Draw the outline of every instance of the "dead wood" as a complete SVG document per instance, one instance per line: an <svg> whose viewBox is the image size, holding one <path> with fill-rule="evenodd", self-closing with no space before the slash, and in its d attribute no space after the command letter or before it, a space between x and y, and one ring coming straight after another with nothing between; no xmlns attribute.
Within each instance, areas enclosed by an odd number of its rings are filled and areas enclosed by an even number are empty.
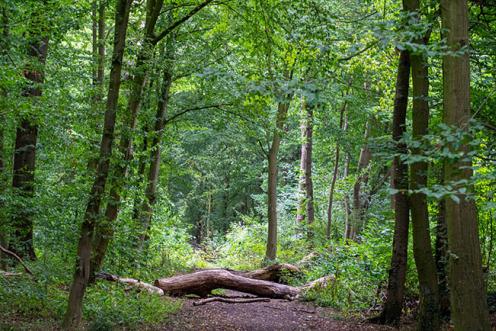
<svg viewBox="0 0 496 331"><path fill-rule="evenodd" d="M300 269L296 266L289 264L274 264L261 269L259 269L252 271L244 272L240 275L249 278L269 281L286 284L285 280L289 277L292 277L302 273Z"/></svg>
<svg viewBox="0 0 496 331"><path fill-rule="evenodd" d="M159 279L154 282L155 286L162 289L165 293L176 296L188 294L196 294L202 297L206 297L212 290L220 288L234 290L259 296L271 298L294 299L300 292L299 288L273 282L262 280L249 278L235 274L225 270L202 270L194 273Z"/></svg>
<svg viewBox="0 0 496 331"><path fill-rule="evenodd" d="M270 302L270 298L252 298L240 299L221 297L211 297L213 298L209 298L193 302L193 306L197 306L204 305L211 302L215 302L234 303L242 303L263 302Z"/></svg>
<svg viewBox="0 0 496 331"><path fill-rule="evenodd" d="M0 275L5 276L3 277L19 276L25 275L22 273L13 272L9 272L1 270L0 271Z"/></svg>
<svg viewBox="0 0 496 331"><path fill-rule="evenodd" d="M164 295L164 291L161 289L148 283L143 282L139 280L131 278L125 278L115 275L104 272L100 272L95 276L100 279L122 283L138 289L143 289L152 294Z"/></svg>
<svg viewBox="0 0 496 331"><path fill-rule="evenodd" d="M31 270L30 270L19 256L13 252L5 248L1 245L0 246L0 251L16 259L23 267L26 272L32 276L34 276L34 275Z"/></svg>
<svg viewBox="0 0 496 331"><path fill-rule="evenodd" d="M236 275L242 276L247 278L270 281L283 284L287 284L287 278L296 276L302 274L300 268L294 265L285 263L271 265L260 269L249 271L242 271L225 268L201 269L196 271L220 270L224 270Z"/></svg>

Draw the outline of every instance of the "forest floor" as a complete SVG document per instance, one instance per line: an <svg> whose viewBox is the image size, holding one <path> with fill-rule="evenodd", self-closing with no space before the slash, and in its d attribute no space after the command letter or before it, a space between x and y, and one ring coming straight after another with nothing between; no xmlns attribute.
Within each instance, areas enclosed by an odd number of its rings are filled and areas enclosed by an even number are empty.
<svg viewBox="0 0 496 331"><path fill-rule="evenodd" d="M248 331L307 330L350 331L367 330L375 331L390 330L398 330L391 327L371 324L359 319L345 319L333 309L318 307L310 303L303 302L271 299L270 302L234 303L214 302L198 306L192 304L198 299L187 299L179 312L171 316L167 323L156 330L163 330L180 331L185 330ZM236 297L245 293L226 291L226 297ZM411 327L406 326L401 330L409 330Z"/></svg>

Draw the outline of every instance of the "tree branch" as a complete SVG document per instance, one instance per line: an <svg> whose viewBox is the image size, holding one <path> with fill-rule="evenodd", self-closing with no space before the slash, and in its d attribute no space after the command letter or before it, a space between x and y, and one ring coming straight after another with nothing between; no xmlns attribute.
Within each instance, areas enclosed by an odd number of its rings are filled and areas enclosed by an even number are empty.
<svg viewBox="0 0 496 331"><path fill-rule="evenodd" d="M220 104L210 105L198 107L191 108L185 109L175 114L169 118L165 120L165 125L179 117L187 113L192 111L206 109L215 108L219 108L219 109L223 106L227 106L232 104L229 103L227 104Z"/></svg>
<svg viewBox="0 0 496 331"><path fill-rule="evenodd" d="M212 2L214 1L212 0L206 0L194 8L187 14L180 19L173 23L159 34L160 35L155 36L152 41L152 44L155 45L159 42L176 28L180 25L188 20L198 12Z"/></svg>
<svg viewBox="0 0 496 331"><path fill-rule="evenodd" d="M211 297L213 298L209 298L193 302L193 306L197 306L204 305L208 303L218 301L218 302L231 303L242 303L263 302L270 302L270 298L257 298L237 299L230 298L216 297Z"/></svg>
<svg viewBox="0 0 496 331"><path fill-rule="evenodd" d="M20 257L15 253L5 248L1 245L0 246L0 251L15 258L23 267L26 272L32 276L34 276L33 272L29 269Z"/></svg>
<svg viewBox="0 0 496 331"><path fill-rule="evenodd" d="M365 52L376 45L378 43L377 41L371 43L359 51L349 55L350 56L348 56L341 58L338 59L339 62L346 61L347 61Z"/></svg>

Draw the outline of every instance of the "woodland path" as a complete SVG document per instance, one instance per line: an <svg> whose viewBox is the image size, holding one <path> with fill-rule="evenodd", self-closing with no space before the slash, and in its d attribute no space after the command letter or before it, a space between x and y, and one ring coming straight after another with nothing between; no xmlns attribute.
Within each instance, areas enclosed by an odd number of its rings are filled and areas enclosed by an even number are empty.
<svg viewBox="0 0 496 331"><path fill-rule="evenodd" d="M176 331L188 330L209 331L265 331L312 330L341 331L371 330L375 331L396 330L395 328L364 323L359 321L339 320L333 317L333 309L317 307L309 303L272 299L268 302L240 303L232 303L214 302L199 306L193 306L194 299L187 299L179 312L171 317L168 322L158 329ZM228 298L245 294L243 293L231 291L225 291Z"/></svg>

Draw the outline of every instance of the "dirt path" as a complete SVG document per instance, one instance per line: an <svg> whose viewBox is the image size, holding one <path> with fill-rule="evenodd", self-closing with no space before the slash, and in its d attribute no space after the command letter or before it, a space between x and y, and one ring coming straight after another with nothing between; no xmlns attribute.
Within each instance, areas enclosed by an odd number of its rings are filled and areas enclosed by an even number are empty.
<svg viewBox="0 0 496 331"><path fill-rule="evenodd" d="M332 309L317 307L311 304L296 301L274 300L267 302L243 303L233 303L214 302L199 306L193 306L194 300L188 298L181 311L172 317L167 324L160 328L160 330L168 330L181 331L185 330L246 331L308 330L345 331L368 330L395 330L394 328L363 323L355 321L338 320ZM241 294L229 291L227 296L232 296Z"/></svg>

